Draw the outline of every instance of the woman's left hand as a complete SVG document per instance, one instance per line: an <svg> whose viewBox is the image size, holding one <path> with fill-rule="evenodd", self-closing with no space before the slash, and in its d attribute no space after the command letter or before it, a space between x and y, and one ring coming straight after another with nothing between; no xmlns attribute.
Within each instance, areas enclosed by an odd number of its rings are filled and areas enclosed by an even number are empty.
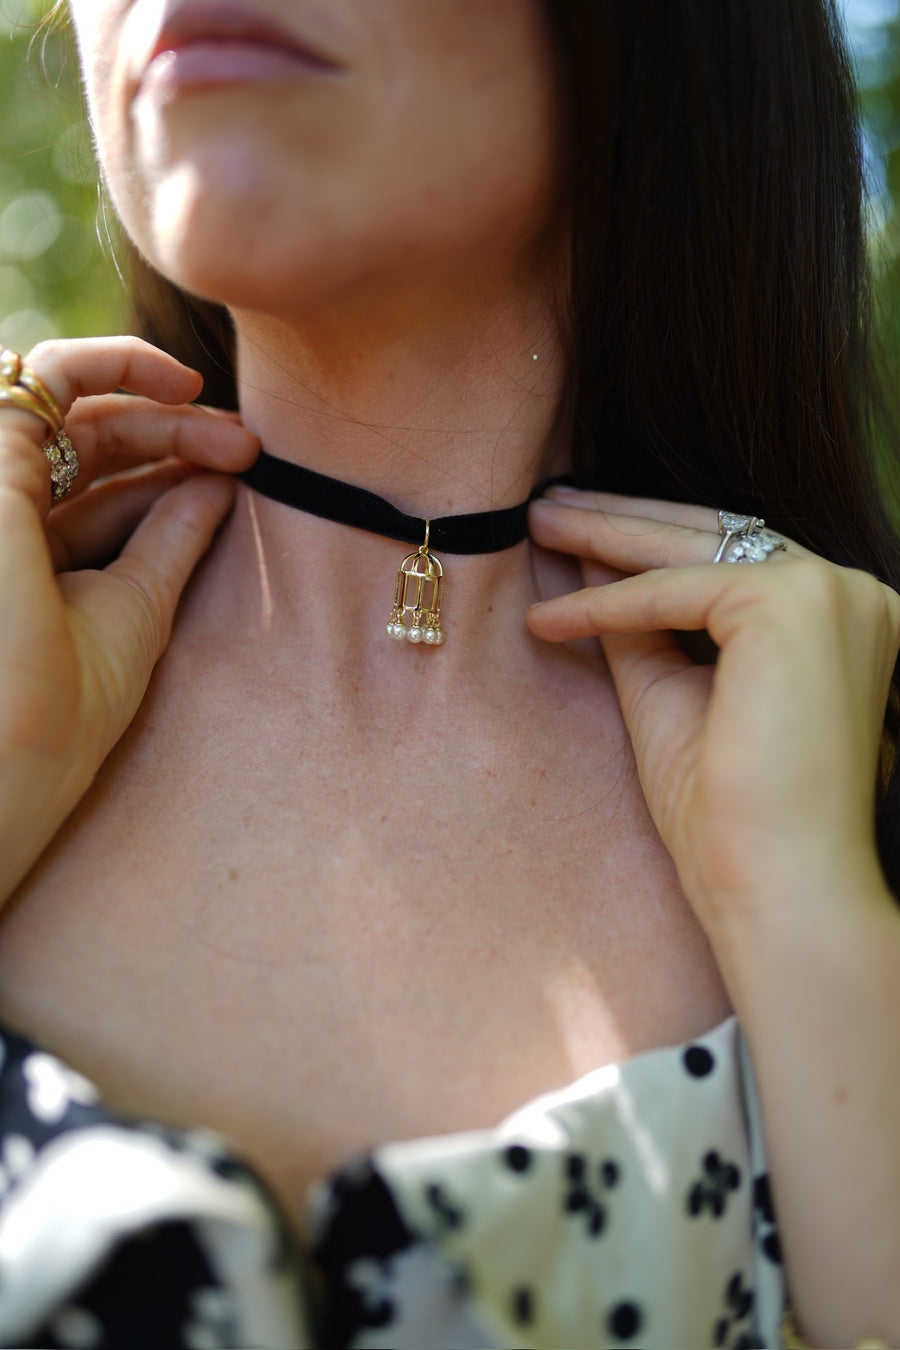
<svg viewBox="0 0 900 1350"><path fill-rule="evenodd" d="M631 739L647 804L699 919L711 936L720 924L772 905L815 903L819 917L826 897L859 894L859 880L876 874L873 808L885 703L900 640L900 596L869 575L827 563L793 541L760 564L711 565L720 540L715 510L570 490L533 504L530 529L537 544L579 557L586 588L532 607L527 624L539 638L560 642L596 635L602 643ZM716 665L699 665L683 652L674 631L705 629L720 649Z"/></svg>
<svg viewBox="0 0 900 1350"><path fill-rule="evenodd" d="M896 1028L900 1017L900 919L876 859L873 806L884 709L900 637L900 597L873 577L826 562L793 542L758 564L710 565L720 541L716 511L580 492L565 495L566 505L538 501L532 508L532 534L539 544L580 558L586 588L530 609L527 622L534 633L553 642L598 635L614 680L650 813L677 866L683 888L709 938L751 1054L761 1100L768 1161L788 1277L801 1328L812 1345L847 1346L869 1331L900 1345L900 1307L895 1276L900 1258L900 1166L897 1149L900 1103ZM682 651L674 632L705 629L720 648L716 665L698 665Z"/></svg>

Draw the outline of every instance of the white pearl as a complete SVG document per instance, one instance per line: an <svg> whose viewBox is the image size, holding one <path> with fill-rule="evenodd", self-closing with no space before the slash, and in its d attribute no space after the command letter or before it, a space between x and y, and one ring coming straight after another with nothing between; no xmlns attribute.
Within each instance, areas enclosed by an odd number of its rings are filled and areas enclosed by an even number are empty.
<svg viewBox="0 0 900 1350"><path fill-rule="evenodd" d="M412 626L406 632L406 636L408 641L415 644L422 642L423 630L416 626Z"/></svg>
<svg viewBox="0 0 900 1350"><path fill-rule="evenodd" d="M389 623L386 628L387 635L393 639L402 641L406 634L406 631L403 625L398 623Z"/></svg>
<svg viewBox="0 0 900 1350"><path fill-rule="evenodd" d="M439 645L443 643L445 639L445 635L441 629L439 628L433 630L434 634L433 641L434 645Z"/></svg>

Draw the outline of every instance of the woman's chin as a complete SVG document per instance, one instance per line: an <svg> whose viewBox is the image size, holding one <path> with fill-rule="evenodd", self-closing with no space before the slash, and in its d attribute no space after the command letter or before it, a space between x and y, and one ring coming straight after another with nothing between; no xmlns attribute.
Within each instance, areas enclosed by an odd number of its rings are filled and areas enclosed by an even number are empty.
<svg viewBox="0 0 900 1350"><path fill-rule="evenodd" d="M213 185L186 193L173 183L159 197L154 221L134 230L125 212L125 227L153 266L178 286L204 298L230 306L257 307L284 306L286 292L291 291L295 273L315 270L303 268L296 244L296 233L285 220L279 227L278 216L284 213L272 210L270 202Z"/></svg>
<svg viewBox="0 0 900 1350"><path fill-rule="evenodd" d="M182 289L202 299L236 310L278 313L293 308L290 298L303 293L302 281L293 285L293 279L273 274L271 267L260 269L249 266L246 260L226 251L220 253L210 250L202 257L180 254L151 257L151 262L166 278Z"/></svg>

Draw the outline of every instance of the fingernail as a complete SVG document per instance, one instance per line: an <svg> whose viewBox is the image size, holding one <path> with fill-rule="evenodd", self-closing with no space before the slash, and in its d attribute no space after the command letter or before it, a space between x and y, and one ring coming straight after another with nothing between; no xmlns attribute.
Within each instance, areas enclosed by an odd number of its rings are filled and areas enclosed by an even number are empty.
<svg viewBox="0 0 900 1350"><path fill-rule="evenodd" d="M546 489L539 501L544 500L554 504L566 507L579 507L583 505L587 494L577 488L567 485L552 485Z"/></svg>

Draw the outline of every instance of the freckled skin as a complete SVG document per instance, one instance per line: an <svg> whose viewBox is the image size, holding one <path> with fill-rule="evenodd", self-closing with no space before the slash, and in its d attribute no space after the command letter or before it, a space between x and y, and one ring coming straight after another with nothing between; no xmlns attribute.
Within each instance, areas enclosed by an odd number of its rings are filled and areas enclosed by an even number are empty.
<svg viewBox="0 0 900 1350"><path fill-rule="evenodd" d="M209 1123L237 1139L293 1212L305 1183L372 1141L487 1125L532 1096L624 1054L701 1034L729 1011L710 953L647 814L611 681L596 641L562 647L537 641L524 625L529 604L578 585L577 563L529 545L448 565L446 644L438 650L396 650L383 631L399 560L396 545L241 493L187 594L143 707L83 803L0 921L0 1011L49 1042L97 1079L111 1101L144 1115ZM71 5L105 177L126 226L147 258L179 284L230 306L235 318L243 421L266 446L427 516L513 505L568 458L557 415L566 372L555 317L565 262L555 77L538 0L342 0L301 11L319 16L344 68L338 78L149 102L136 97L130 24L145 13L143 0L74 0ZM302 20L289 0L250 0L287 26Z"/></svg>

